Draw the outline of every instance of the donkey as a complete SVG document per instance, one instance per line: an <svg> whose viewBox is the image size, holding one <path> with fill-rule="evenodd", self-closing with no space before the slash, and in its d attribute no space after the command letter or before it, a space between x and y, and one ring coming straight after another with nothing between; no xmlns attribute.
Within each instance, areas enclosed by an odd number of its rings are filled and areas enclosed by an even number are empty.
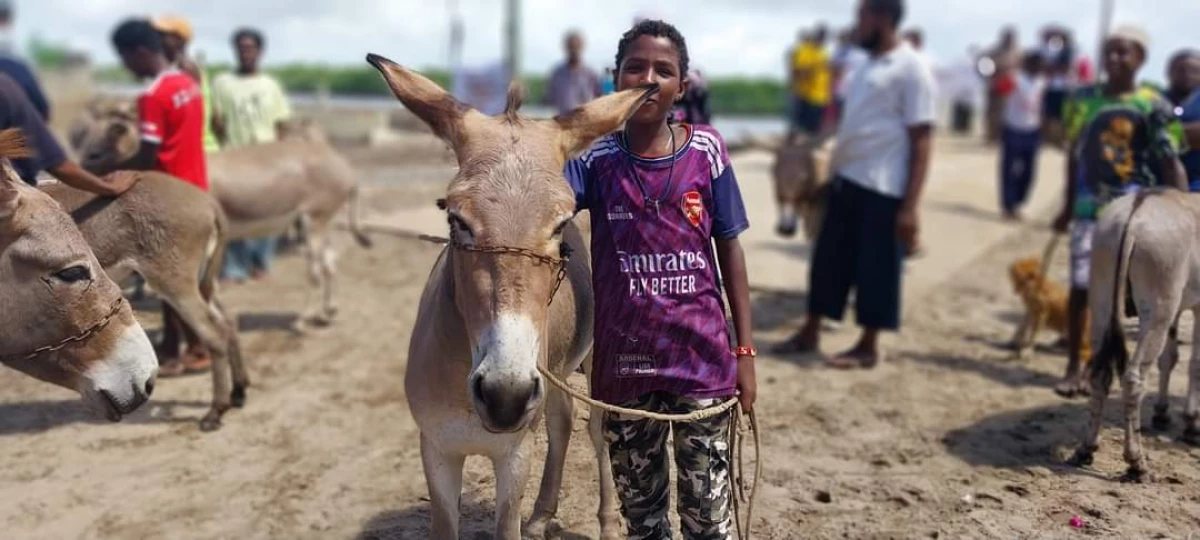
<svg viewBox="0 0 1200 540"><path fill-rule="evenodd" d="M1179 356L1177 341L1168 337L1184 309L1200 315L1200 197L1172 189L1155 188L1124 196L1111 202L1099 215L1094 235L1089 288L1092 350L1098 351L1091 363L1091 413L1084 439L1072 459L1072 463L1079 466L1089 465L1098 446L1103 409L1114 376L1120 376L1124 403L1124 457L1129 467L1123 479L1141 482L1149 473L1139 434L1143 378L1151 362L1158 357L1160 372L1159 393L1153 421L1156 428L1169 428L1168 403L1169 376ZM1200 350L1199 346L1193 350L1189 373L1188 397L1183 417L1186 422L1181 441L1200 446ZM1137 347L1130 360L1120 319L1127 280L1137 309L1140 330ZM1200 343L1200 324L1193 329L1196 343Z"/></svg>
<svg viewBox="0 0 1200 540"><path fill-rule="evenodd" d="M331 244L332 222L340 210L348 205L350 229L360 246L369 247L372 243L360 228L358 194L354 169L344 157L334 149L319 127L305 120L288 126L281 140L257 145L227 148L207 156L210 190L228 219L230 239L286 234L298 220L303 226L310 280L321 292L319 303L307 310L303 319L320 324L330 323L337 312L334 299L335 252ZM140 143L136 114L127 106L119 103L110 106L96 105L78 119L71 138L81 156L81 164L89 170L106 169L113 163L120 163L137 152Z"/></svg>
<svg viewBox="0 0 1200 540"><path fill-rule="evenodd" d="M585 149L596 139L619 128L657 87L613 93L553 119L537 120L517 116L522 92L512 87L504 114L489 117L455 100L431 80L372 53L366 60L380 71L396 97L453 148L460 168L444 199L452 238L434 265L422 295L409 346L405 388L410 411L420 429L420 449L432 507L432 538L457 538L463 462L467 455L486 455L493 463L497 489L496 537L510 539L520 538L520 507L530 459L525 443L545 405L549 447L539 494L526 533L540 537L555 513L573 415L572 399L557 388L547 388L537 366L564 378L581 365L590 373L594 301L585 244L574 222L575 198L562 173L567 157ZM593 409L589 426L601 478L599 517L604 538L621 538L608 453L600 433L601 413ZM563 243L581 253L564 262Z"/></svg>
<svg viewBox="0 0 1200 540"><path fill-rule="evenodd" d="M40 189L69 211L105 272L117 283L134 273L140 275L180 316L209 350L213 360L212 374L214 390L212 406L200 422L201 430L210 431L220 428L221 416L232 406L242 407L250 381L242 358L234 323L220 306L215 296L215 283L226 240L226 223L220 208L212 198L194 185L161 173L144 171L139 182L118 198L101 197L58 183L43 184ZM232 388L229 378L232 369Z"/></svg>
<svg viewBox="0 0 1200 540"><path fill-rule="evenodd" d="M0 326L0 360L9 367L46 382L78 392L88 408L116 423L150 399L158 368L154 350L117 285L101 271L101 266L79 230L59 205L47 195L21 182L7 159L28 155L18 130L0 131L0 224L0 284L5 292L0 297L0 310L7 322Z"/></svg>
<svg viewBox="0 0 1200 540"><path fill-rule="evenodd" d="M784 237L793 237L797 231L798 216L803 218L805 235L809 241L815 241L823 218L828 191L828 165L831 152L832 140L828 138L810 138L798 137L791 141L785 141L776 149L772 172L778 211L777 234Z"/></svg>

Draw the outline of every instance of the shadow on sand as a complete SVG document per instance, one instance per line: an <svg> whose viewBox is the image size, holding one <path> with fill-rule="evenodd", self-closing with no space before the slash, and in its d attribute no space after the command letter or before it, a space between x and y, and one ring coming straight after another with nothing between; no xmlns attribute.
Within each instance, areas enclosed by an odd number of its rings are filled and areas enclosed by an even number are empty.
<svg viewBox="0 0 1200 540"><path fill-rule="evenodd" d="M430 503L425 501L403 510L386 511L372 517L362 528L354 540L422 540L430 537ZM460 538L475 540L487 540L494 537L494 529L495 509L492 501L483 502L464 497L461 504ZM588 540L586 536L562 530L560 524L556 521L551 523L546 532L546 539L569 540Z"/></svg>
<svg viewBox="0 0 1200 540"><path fill-rule="evenodd" d="M1089 404L1088 399L1077 399L1046 406L1004 412L984 418L973 424L947 432L941 442L949 453L971 465L1019 469L1035 466L1043 466L1060 473L1096 475L1094 471L1072 467L1065 462L1079 443L1086 426ZM1176 414L1172 429L1167 432L1157 432L1150 427L1155 394L1148 391L1142 406L1142 439L1145 450L1151 454L1162 451L1165 445L1185 445L1177 440L1182 428ZM1122 426L1123 408L1119 391L1115 387L1105 406L1105 426ZM1121 445L1102 442L1100 452L1121 454ZM1171 398L1171 411L1176 413L1182 409L1184 400ZM1165 435L1169 441L1163 442L1157 435Z"/></svg>
<svg viewBox="0 0 1200 540"><path fill-rule="evenodd" d="M43 432L63 426L74 424L88 424L105 425L111 422L88 409L82 402L76 399L0 404L0 436ZM210 405L208 401L172 401L150 399L152 400L137 411L123 419L121 423L142 424L160 424L193 423L198 421Z"/></svg>

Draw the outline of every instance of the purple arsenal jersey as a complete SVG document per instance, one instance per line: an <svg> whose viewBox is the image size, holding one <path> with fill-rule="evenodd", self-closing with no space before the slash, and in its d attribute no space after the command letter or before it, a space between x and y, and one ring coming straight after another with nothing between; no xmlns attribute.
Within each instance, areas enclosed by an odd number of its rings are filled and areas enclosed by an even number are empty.
<svg viewBox="0 0 1200 540"><path fill-rule="evenodd" d="M593 283L596 299L594 369L591 377L593 397L613 403L625 402L652 391L665 391L691 398L725 397L736 392L736 360L732 353L712 238L733 238L749 227L744 206L722 138L710 126L689 126L689 135L674 155L647 160L628 151L622 134L612 134L598 141L579 158L567 162L565 176L574 189L580 209L591 210Z"/></svg>

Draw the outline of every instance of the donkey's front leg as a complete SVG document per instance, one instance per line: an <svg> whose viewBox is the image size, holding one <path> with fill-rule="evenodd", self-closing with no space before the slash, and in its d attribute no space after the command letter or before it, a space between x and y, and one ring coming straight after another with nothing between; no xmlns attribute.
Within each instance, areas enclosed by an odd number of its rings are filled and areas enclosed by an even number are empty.
<svg viewBox="0 0 1200 540"><path fill-rule="evenodd" d="M588 430L598 464L599 492L599 504L597 515L600 524L602 540L619 540L625 537L625 531L623 527L617 504L617 498L610 454L603 433L603 425L604 411L592 406L589 412ZM583 365L590 389L591 374L593 369L593 356L589 354Z"/></svg>
<svg viewBox="0 0 1200 540"><path fill-rule="evenodd" d="M502 540L519 540L521 536L520 524L521 526L520 512L524 489L529 469L529 459L527 445L524 436L515 440L508 453L492 459L496 481L496 527L495 538Z"/></svg>
<svg viewBox="0 0 1200 540"><path fill-rule="evenodd" d="M434 445L426 435L422 434L420 446L424 472L430 495L432 522L430 538L440 540L457 540L459 531L460 501L462 485L462 472L465 459L463 455L448 453Z"/></svg>
<svg viewBox="0 0 1200 540"><path fill-rule="evenodd" d="M554 517L558 509L565 462L572 432L573 414L573 399L562 391L552 387L547 395L546 408L546 426L548 437L548 452L537 499L535 503L532 516L526 529L526 534L532 538L543 538L548 524Z"/></svg>

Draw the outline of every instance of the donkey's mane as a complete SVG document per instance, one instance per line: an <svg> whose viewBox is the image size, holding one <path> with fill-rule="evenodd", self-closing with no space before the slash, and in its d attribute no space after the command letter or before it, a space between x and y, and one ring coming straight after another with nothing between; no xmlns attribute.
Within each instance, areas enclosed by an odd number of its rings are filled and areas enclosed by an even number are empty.
<svg viewBox="0 0 1200 540"><path fill-rule="evenodd" d="M509 124L520 124L520 119L518 115L518 111L522 104L525 96L525 91L522 85L515 80L508 88L504 113L506 120Z"/></svg>
<svg viewBox="0 0 1200 540"><path fill-rule="evenodd" d="M24 136L20 129L16 128L9 128L0 131L0 158L22 158L31 156L32 153L27 144Z"/></svg>

